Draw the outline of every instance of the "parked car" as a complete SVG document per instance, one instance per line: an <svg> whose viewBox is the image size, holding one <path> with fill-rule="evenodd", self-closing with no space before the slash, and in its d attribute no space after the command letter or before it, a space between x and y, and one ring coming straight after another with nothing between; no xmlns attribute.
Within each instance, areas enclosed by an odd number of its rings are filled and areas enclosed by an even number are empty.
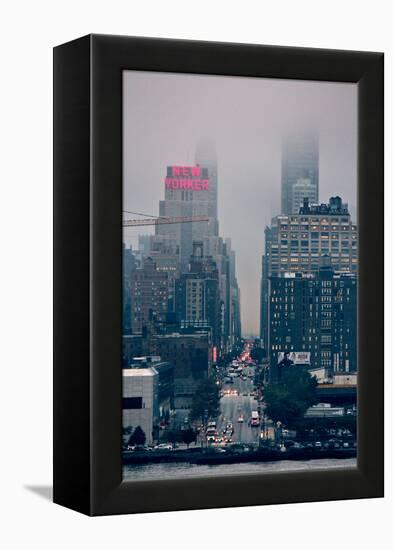
<svg viewBox="0 0 393 550"><path fill-rule="evenodd" d="M159 444L154 447L154 450L169 450L169 451L173 450L173 445L170 443L161 443L163 444Z"/></svg>

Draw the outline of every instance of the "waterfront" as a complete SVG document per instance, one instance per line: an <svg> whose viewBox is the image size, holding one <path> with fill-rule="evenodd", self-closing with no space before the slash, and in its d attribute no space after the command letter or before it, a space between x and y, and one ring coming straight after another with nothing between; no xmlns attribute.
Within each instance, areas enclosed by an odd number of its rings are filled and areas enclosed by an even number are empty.
<svg viewBox="0 0 393 550"><path fill-rule="evenodd" d="M186 463L169 463L134 465L125 465L123 468L123 479L126 481L140 481L166 479L185 479L201 477L211 477L241 475L248 475L270 473L277 473L301 471L337 469L349 469L356 468L356 458L351 458L347 459L320 459L305 461L291 461L285 460L274 462L243 463L218 465L211 466Z"/></svg>

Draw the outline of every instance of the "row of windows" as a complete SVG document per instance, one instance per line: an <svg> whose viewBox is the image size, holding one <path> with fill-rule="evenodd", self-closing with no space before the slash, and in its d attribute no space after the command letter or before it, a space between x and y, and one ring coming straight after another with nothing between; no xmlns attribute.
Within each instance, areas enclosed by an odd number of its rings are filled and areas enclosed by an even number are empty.
<svg viewBox="0 0 393 550"><path fill-rule="evenodd" d="M310 223L314 224L318 223L326 225L331 224L348 224L350 221L348 217L339 217L341 218L333 217L299 217L295 216L291 218L283 216L277 220L280 225L288 225L289 222L292 227L292 225L302 223L300 224Z"/></svg>

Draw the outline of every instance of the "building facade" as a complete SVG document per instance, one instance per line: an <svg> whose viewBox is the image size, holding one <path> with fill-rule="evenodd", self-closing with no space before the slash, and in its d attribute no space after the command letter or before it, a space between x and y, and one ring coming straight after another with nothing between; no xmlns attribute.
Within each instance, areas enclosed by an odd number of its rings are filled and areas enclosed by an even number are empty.
<svg viewBox="0 0 393 550"><path fill-rule="evenodd" d="M131 334L131 309L132 305L131 296L131 275L136 268L136 261L131 246L127 247L124 243L123 246L122 271L123 310L122 319L123 334Z"/></svg>
<svg viewBox="0 0 393 550"><path fill-rule="evenodd" d="M156 261L149 257L145 257L142 262L142 267L133 271L130 277L130 288L132 305L131 326L132 333L141 333L148 324L155 324L157 327L165 322L168 309L169 286L168 279L168 271L157 269Z"/></svg>
<svg viewBox="0 0 393 550"><path fill-rule="evenodd" d="M313 184L309 178L301 178L296 181L292 188L292 199L290 209L291 213L297 213L303 205L304 199L308 199L309 203L314 205L318 203L318 188Z"/></svg>
<svg viewBox="0 0 393 550"><path fill-rule="evenodd" d="M159 335L155 335L156 343L156 348L161 358L166 361L172 364L174 368L174 402L175 408L187 408L191 407L193 396L200 381L211 374L212 354L211 337L208 331L193 329L193 332L188 334L179 332Z"/></svg>
<svg viewBox="0 0 393 550"><path fill-rule="evenodd" d="M309 356L310 370L324 370L323 379L338 373L349 373L357 371L357 278L355 274L346 272L334 272L326 257L326 265L321 266L316 274L292 273L283 273L270 277L269 315L270 321L270 344L269 348L270 362L273 372L283 353L297 352Z"/></svg>
<svg viewBox="0 0 393 550"><path fill-rule="evenodd" d="M155 231L156 236L163 238L175 250L179 250L180 270L186 273L189 259L192 254L192 242L203 240L206 236L218 236L218 222L216 214L217 208L217 192L212 193L210 188L211 184L208 168L198 165L194 166L168 166L165 181L165 199L159 202L159 216L164 217L207 216L209 221L202 221L191 223L167 224L157 225Z"/></svg>
<svg viewBox="0 0 393 550"><path fill-rule="evenodd" d="M286 272L293 273L317 273L322 263L322 259L326 254L330 257L333 270L351 273L357 273L358 258L358 235L357 226L352 221L346 204L343 204L340 197L331 197L328 204L310 205L306 198L297 215L279 215L273 218L270 227L265 228L265 253L262 259L261 299L260 321L261 339L265 348L269 348L269 278Z"/></svg>
<svg viewBox="0 0 393 550"><path fill-rule="evenodd" d="M213 345L218 346L221 340L221 315L220 300L219 273L216 264L211 257L203 257L203 243L194 242L193 254L190 260L188 273L184 273L175 281L175 310L178 323L181 326L207 326L211 328Z"/></svg>
<svg viewBox="0 0 393 550"><path fill-rule="evenodd" d="M287 136L283 142L282 151L281 180L281 212L286 215L295 214L298 212L293 193L295 185L298 185L297 191L299 195L300 187L300 182L308 181L308 187L307 194L300 198L312 198L309 196L312 191L312 196L317 204L319 200L319 152L318 135L314 130L307 131L298 131Z"/></svg>
<svg viewBox="0 0 393 550"><path fill-rule="evenodd" d="M123 428L135 430L136 427L141 427L145 434L146 438L146 444L152 444L153 440L153 430L159 419L159 408L158 393L159 389L158 382L158 373L154 368L150 367L149 368L123 369L123 398L122 402L123 416Z"/></svg>

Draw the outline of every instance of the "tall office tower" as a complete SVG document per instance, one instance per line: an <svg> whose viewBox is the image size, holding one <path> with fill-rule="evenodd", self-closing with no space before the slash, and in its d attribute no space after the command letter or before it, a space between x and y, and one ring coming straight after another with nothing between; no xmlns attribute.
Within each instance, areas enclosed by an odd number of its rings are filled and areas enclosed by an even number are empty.
<svg viewBox="0 0 393 550"><path fill-rule="evenodd" d="M211 257L204 257L203 250L203 243L199 242L193 242L193 254L190 259L188 273L184 273L175 281L175 309L178 322L181 328L194 327L192 328L210 327L212 334L212 345L219 346L221 337L220 310L219 275L216 264Z"/></svg>
<svg viewBox="0 0 393 550"><path fill-rule="evenodd" d="M155 235L165 239L171 244L172 248L179 250L181 272L187 272L189 259L192 254L192 242L202 240L206 237L218 235L218 220L214 214L217 210L216 199L216 193L210 191L210 181L208 168L196 165L197 166L168 166L165 181L165 198L159 204L159 215L163 217L207 216L210 220L189 223L167 224L156 225Z"/></svg>
<svg viewBox="0 0 393 550"><path fill-rule="evenodd" d="M151 248L151 235L147 234L139 234L138 237L138 249L142 254L147 255L149 252Z"/></svg>
<svg viewBox="0 0 393 550"><path fill-rule="evenodd" d="M123 300L123 312L122 317L123 335L131 333L131 309L132 305L131 300L131 293L130 280L131 274L136 268L136 262L131 245L127 248L126 244L123 243L123 251L122 274Z"/></svg>
<svg viewBox="0 0 393 550"><path fill-rule="evenodd" d="M346 204L343 204L340 197L331 197L328 204L310 205L306 198L297 215L280 215L273 218L271 224L265 231L265 252L262 263L261 300L261 333L265 349L269 346L268 338L269 324L268 310L269 286L269 277L278 275L285 272L318 273L324 255L330 255L333 270L351 273L357 273L358 252L357 241L357 227L352 221Z"/></svg>
<svg viewBox="0 0 393 550"><path fill-rule="evenodd" d="M302 208L304 199L307 198L310 204L318 204L318 187L313 184L309 178L301 178L293 185L292 190L292 198L291 213L298 213L301 206Z"/></svg>
<svg viewBox="0 0 393 550"><path fill-rule="evenodd" d="M269 252L271 249L271 245L277 238L277 227L265 227L265 253L262 257L262 261L260 295L260 331L261 347L267 350L268 346L268 330L269 326L268 319L268 289L269 291L268 278L270 273L269 258Z"/></svg>
<svg viewBox="0 0 393 550"><path fill-rule="evenodd" d="M300 131L292 133L285 138L282 149L281 188L281 212L288 215L297 213L298 203L302 202L303 198L307 198L311 201L318 203L319 190L319 154L318 137L316 131ZM295 199L295 190L297 198Z"/></svg>
<svg viewBox="0 0 393 550"><path fill-rule="evenodd" d="M307 357L311 369L323 369L322 379L340 372L353 372L357 370L357 276L353 273L334 272L329 261L325 262L315 274L296 273L281 273L270 278L271 290L269 299L270 335L269 357L273 373L285 352L293 352L301 357Z"/></svg>
<svg viewBox="0 0 393 550"><path fill-rule="evenodd" d="M231 309L232 313L231 317L230 336L230 346L236 346L240 344L241 336L241 312L240 289L235 278L235 283L231 290Z"/></svg>
<svg viewBox="0 0 393 550"><path fill-rule="evenodd" d="M158 270L155 262L151 257L143 258L142 267L133 271L130 278L130 286L132 307L131 324L132 333L140 333L148 326L157 326L165 322L168 309L168 272Z"/></svg>
<svg viewBox="0 0 393 550"><path fill-rule="evenodd" d="M156 266L156 270L159 272L167 273L168 277L168 312L174 312L174 297L175 281L180 273L180 263L179 250L178 248L174 249L170 240L156 235L149 235L150 241L148 247L148 253L142 253L142 257L148 257L152 259Z"/></svg>
<svg viewBox="0 0 393 550"><path fill-rule="evenodd" d="M232 248L231 238L226 238L225 240L226 252L229 259L229 281L230 289L229 334L229 343L230 347L239 343L241 336L240 302L240 292L236 275L236 252Z"/></svg>

